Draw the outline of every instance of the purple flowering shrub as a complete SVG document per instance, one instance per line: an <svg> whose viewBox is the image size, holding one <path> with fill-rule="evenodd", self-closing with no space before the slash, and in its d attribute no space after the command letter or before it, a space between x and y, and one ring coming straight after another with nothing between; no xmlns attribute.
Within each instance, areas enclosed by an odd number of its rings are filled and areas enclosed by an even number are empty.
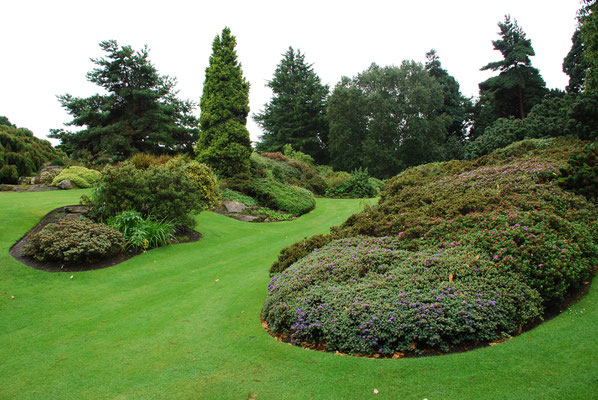
<svg viewBox="0 0 598 400"><path fill-rule="evenodd" d="M313 252L283 272L272 277L262 315L272 333L287 336L292 342L319 345L330 351L366 354L378 353L388 355L398 352L433 348L445 351L456 345L492 341L514 334L520 328L540 315L542 301L538 293L523 282L518 275L500 270L497 265L463 246L421 252L400 250L401 239L394 237L360 237L337 240Z"/></svg>
<svg viewBox="0 0 598 400"><path fill-rule="evenodd" d="M598 208L584 197L565 190L558 184L559 170L573 153L578 152L586 144L576 139L560 138L524 141L516 143L476 160L430 164L405 171L390 180L378 204L350 217L342 226L332 228L330 234L314 236L283 249L278 260L271 268L272 280L262 315L273 332L287 336L295 342L318 343L328 349L361 353L404 351L412 344L444 349L459 343L493 340L502 334L512 334L516 328L543 314L544 310L558 308L568 294L589 281L598 266ZM459 304L445 300L442 313L429 311L439 293L445 293L448 273L454 274L454 288L460 297L478 294L478 300L490 303L498 293L500 302L487 307L473 307L471 322L461 318ZM417 314L415 308L402 308L404 300L428 311ZM357 300L368 305L360 308L353 303ZM394 324L399 319L404 329L399 330ZM459 299L473 305L470 299Z"/></svg>

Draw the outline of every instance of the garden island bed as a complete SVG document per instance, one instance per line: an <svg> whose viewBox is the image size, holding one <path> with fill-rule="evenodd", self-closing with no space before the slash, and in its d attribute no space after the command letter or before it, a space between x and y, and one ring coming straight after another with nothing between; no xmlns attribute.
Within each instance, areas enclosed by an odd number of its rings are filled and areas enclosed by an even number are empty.
<svg viewBox="0 0 598 400"><path fill-rule="evenodd" d="M23 254L24 249L29 242L29 238L34 234L39 232L49 224L54 224L65 219L75 219L83 217L87 214L89 207L80 205L73 205L60 207L50 212L44 216L38 224L37 224L12 246L10 250L10 255L22 263L32 268L49 272L70 272L94 270L110 267L121 263L137 255L141 254L146 251L139 249L132 249L124 250L116 255L109 257L88 262L69 263L54 261L41 261L29 256ZM186 243L198 241L202 236L199 232L186 228L182 228L171 242L172 244L181 243Z"/></svg>

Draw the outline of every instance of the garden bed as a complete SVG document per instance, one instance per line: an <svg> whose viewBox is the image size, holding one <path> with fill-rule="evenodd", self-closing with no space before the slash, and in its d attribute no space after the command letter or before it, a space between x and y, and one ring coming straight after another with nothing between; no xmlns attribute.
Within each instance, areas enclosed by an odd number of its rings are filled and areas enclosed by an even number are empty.
<svg viewBox="0 0 598 400"><path fill-rule="evenodd" d="M40 261L30 257L22 255L23 249L28 243L28 239L31 235L40 231L48 224L55 223L64 218L79 218L86 215L89 207L78 205L71 205L58 208L48 213L42 220L10 248L10 255L22 263L32 268L49 272L70 272L83 271L107 268L121 263L135 256L144 252L143 250L126 250L116 256L106 258L92 262L88 262L81 264L71 264L49 261ZM177 239L172 243L185 243L198 241L202 236L200 233L190 229L186 229L176 234Z"/></svg>

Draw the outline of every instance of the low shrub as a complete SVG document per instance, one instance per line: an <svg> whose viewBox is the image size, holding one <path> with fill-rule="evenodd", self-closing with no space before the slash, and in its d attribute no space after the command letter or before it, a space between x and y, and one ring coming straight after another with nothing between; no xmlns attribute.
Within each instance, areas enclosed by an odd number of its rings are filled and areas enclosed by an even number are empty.
<svg viewBox="0 0 598 400"><path fill-rule="evenodd" d="M221 191L222 199L224 201L233 201L242 203L249 207L253 206L257 206L258 204L257 200L250 196L248 196L234 190L226 188Z"/></svg>
<svg viewBox="0 0 598 400"><path fill-rule="evenodd" d="M314 159L308 154L293 149L291 144L285 144L283 148L284 154L287 158L299 161L312 167L315 165Z"/></svg>
<svg viewBox="0 0 598 400"><path fill-rule="evenodd" d="M161 221L153 221L148 218L144 219L138 212L130 210L121 213L108 219L107 225L111 226L118 230L123 236L125 244L125 248L143 249L144 250L164 246L170 244L174 237L175 230L172 224Z"/></svg>
<svg viewBox="0 0 598 400"><path fill-rule="evenodd" d="M98 171L79 166L70 166L70 167L63 169L53 180L51 184L55 186L59 183L65 180L69 180L79 188L89 188L96 185L100 180L102 174Z"/></svg>
<svg viewBox="0 0 598 400"><path fill-rule="evenodd" d="M562 187L573 192L584 196L595 203L598 202L598 154L597 141L584 148L582 152L571 155L567 166L560 169L560 174L558 182Z"/></svg>
<svg viewBox="0 0 598 400"><path fill-rule="evenodd" d="M522 327L539 316L541 312L541 299L537 292L524 283L517 275L503 271L495 265L464 246L444 250L406 251L395 249L396 238L371 238L359 237L335 241L313 252L282 273L273 276L268 287L268 293L262 312L262 318L267 321L270 332L287 337L294 343L305 343L333 351L350 353L391 355L396 352L420 351L430 348L446 351L455 346L467 343L494 341L514 334Z"/></svg>
<svg viewBox="0 0 598 400"><path fill-rule="evenodd" d="M172 157L168 155L153 155L145 153L136 153L130 158L130 162L138 169L146 169L153 165L163 165L170 161Z"/></svg>
<svg viewBox="0 0 598 400"><path fill-rule="evenodd" d="M56 177L60 174L62 170L60 169L49 169L49 170L41 172L39 182L45 184L52 184L52 183Z"/></svg>
<svg viewBox="0 0 598 400"><path fill-rule="evenodd" d="M210 167L193 160L189 162L185 162L182 158L174 158L165 165L170 168L181 168L185 170L190 180L194 183L198 190L200 195L200 204L203 210L214 208L220 202L221 196L218 182L216 176Z"/></svg>
<svg viewBox="0 0 598 400"><path fill-rule="evenodd" d="M289 212L295 216L299 216L308 212L315 208L315 199L312 193L305 189L298 187L286 185L274 179L255 179L248 188L251 194L262 204L275 209Z"/></svg>
<svg viewBox="0 0 598 400"><path fill-rule="evenodd" d="M334 189L327 189L326 195L329 197L365 198L369 198L374 197L378 194L378 190L372 181L368 173L367 169L362 169L360 168L353 171L347 180L346 180Z"/></svg>
<svg viewBox="0 0 598 400"><path fill-rule="evenodd" d="M293 219L294 215L286 213L282 213L271 209L266 207L260 207L254 212L257 214L263 216L270 221L288 221Z"/></svg>
<svg viewBox="0 0 598 400"><path fill-rule="evenodd" d="M23 250L23 254L34 258L40 261L52 261L70 263L90 262L116 255L122 251L123 238L120 232L111 227L84 219L78 219L64 218L55 223L48 224L40 231L29 236L28 243Z"/></svg>
<svg viewBox="0 0 598 400"><path fill-rule="evenodd" d="M190 215L201 211L204 207L201 194L196 184L192 182L183 166L152 165L147 170L137 169L131 162L123 162L119 168L108 166L104 169L101 181L97 189L88 197L83 195L82 200L84 204L90 205L90 216L97 221L106 221L111 217L128 210L134 210L140 213L143 218L149 218L173 223L177 229L182 227L191 228L197 223Z"/></svg>

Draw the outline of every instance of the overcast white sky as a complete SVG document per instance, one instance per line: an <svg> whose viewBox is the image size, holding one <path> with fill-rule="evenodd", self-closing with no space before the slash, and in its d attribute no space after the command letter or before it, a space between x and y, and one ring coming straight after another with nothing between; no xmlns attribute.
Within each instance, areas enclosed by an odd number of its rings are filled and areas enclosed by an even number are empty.
<svg viewBox="0 0 598 400"><path fill-rule="evenodd" d="M252 113L260 111L271 98L271 92L265 86L289 45L302 51L324 83L333 88L343 75L353 76L364 70L373 62L383 65L399 65L405 58L425 62L425 52L435 47L445 69L459 81L463 95L474 96L478 94L478 83L494 74L478 71L484 64L501 59L500 53L493 51L491 41L498 38L498 23L508 14L515 18L531 40L536 53L531 63L539 69L549 88L565 88L569 78L562 72L562 61L571 47L571 38L576 26L575 14L580 5L579 0L503 0L345 1L307 0L294 2L253 0L205 1L132 1L122 0L84 1L36 1L21 0L0 2L0 55L0 115L5 115L17 126L30 128L37 137L45 137L51 128L60 128L72 118L59 106L56 95L67 93L77 96L90 96L100 89L86 80L84 75L94 67L89 58L104 56L97 43L110 38L139 50L146 43L150 49L150 59L160 73L178 78L179 97L199 101L213 38L227 25L237 38L237 52L245 76L251 84L250 105ZM259 128L250 118L248 128L254 141L262 134Z"/></svg>

